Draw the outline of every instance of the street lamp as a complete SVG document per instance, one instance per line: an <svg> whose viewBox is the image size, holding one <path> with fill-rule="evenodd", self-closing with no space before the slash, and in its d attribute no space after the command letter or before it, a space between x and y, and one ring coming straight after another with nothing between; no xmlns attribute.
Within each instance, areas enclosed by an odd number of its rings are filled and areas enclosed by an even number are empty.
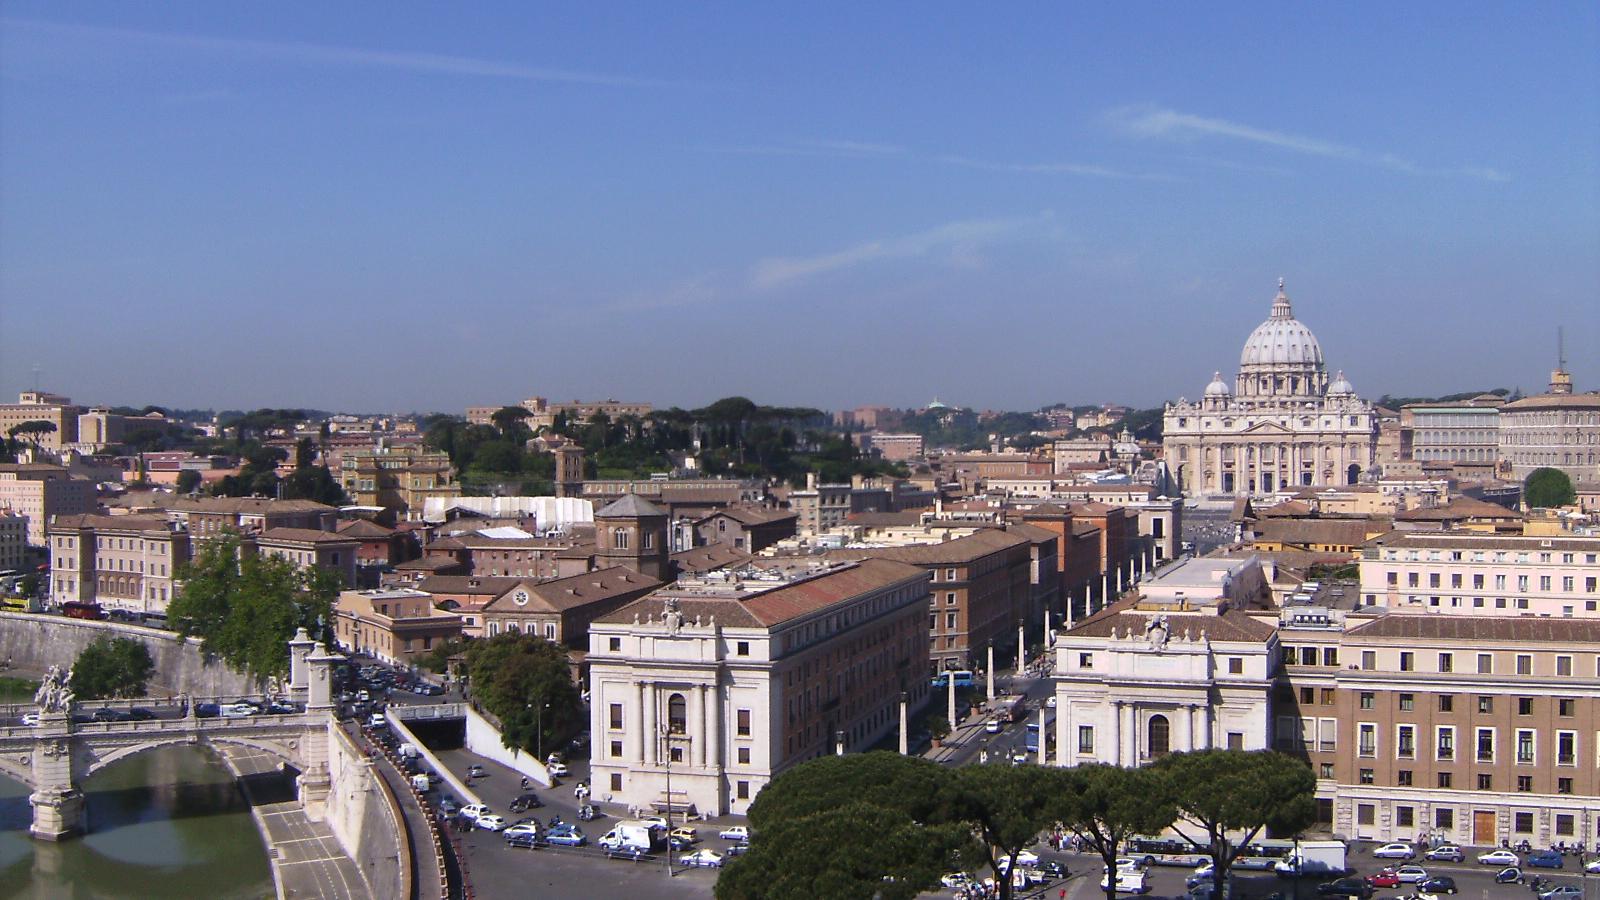
<svg viewBox="0 0 1600 900"><path fill-rule="evenodd" d="M542 715L543 711L550 708L550 704L547 702L537 707L531 703L526 704L527 707L535 710L536 714L536 753L540 762L545 763L545 757L542 750L543 729L542 731Z"/></svg>
<svg viewBox="0 0 1600 900"><path fill-rule="evenodd" d="M668 825L666 860L669 878L675 877L672 856L672 841L671 837L673 804L673 795L671 789L671 761L670 727L666 724L659 724L657 728L662 750L661 757L665 766L666 788L666 817Z"/></svg>

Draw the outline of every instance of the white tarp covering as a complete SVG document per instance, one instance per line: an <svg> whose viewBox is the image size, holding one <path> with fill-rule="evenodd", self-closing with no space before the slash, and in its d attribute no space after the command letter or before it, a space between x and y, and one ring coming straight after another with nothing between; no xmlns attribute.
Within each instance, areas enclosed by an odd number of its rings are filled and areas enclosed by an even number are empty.
<svg viewBox="0 0 1600 900"><path fill-rule="evenodd" d="M592 523L594 509L592 501L579 498L535 497L504 497L426 498L423 519L429 522L445 522L449 509L460 508L490 518L518 518L533 517L536 529L541 532L565 529L570 525Z"/></svg>

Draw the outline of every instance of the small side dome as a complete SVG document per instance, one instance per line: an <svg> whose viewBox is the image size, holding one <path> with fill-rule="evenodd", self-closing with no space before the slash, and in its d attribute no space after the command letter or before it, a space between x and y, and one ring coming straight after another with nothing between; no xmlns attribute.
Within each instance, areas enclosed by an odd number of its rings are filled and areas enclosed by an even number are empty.
<svg viewBox="0 0 1600 900"><path fill-rule="evenodd" d="M1231 390L1227 384L1222 378L1220 372L1214 372L1213 380L1206 386L1204 393L1205 397L1225 397L1231 395Z"/></svg>
<svg viewBox="0 0 1600 900"><path fill-rule="evenodd" d="M1340 369L1328 390L1328 394L1351 395L1355 394L1355 390L1350 382L1346 378L1344 372Z"/></svg>

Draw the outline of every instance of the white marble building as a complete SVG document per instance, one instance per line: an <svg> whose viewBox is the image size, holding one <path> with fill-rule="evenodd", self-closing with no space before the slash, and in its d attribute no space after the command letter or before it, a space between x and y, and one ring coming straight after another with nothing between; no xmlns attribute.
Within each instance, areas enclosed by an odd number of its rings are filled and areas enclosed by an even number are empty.
<svg viewBox="0 0 1600 900"><path fill-rule="evenodd" d="M1197 404L1184 399L1166 406L1164 420L1164 459L1186 495L1203 497L1266 496L1303 487L1354 484L1374 465L1378 428L1372 404L1359 398L1342 371L1329 383L1321 346L1309 328L1295 318L1281 280L1268 319L1253 331L1244 345L1233 389L1216 373Z"/></svg>

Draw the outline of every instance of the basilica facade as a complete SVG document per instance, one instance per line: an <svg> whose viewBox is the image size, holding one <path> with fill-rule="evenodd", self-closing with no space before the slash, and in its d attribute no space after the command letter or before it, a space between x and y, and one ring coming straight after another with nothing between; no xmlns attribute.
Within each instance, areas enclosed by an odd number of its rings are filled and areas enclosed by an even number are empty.
<svg viewBox="0 0 1600 900"><path fill-rule="evenodd" d="M1281 279L1269 318L1252 332L1242 350L1238 373L1232 389L1217 372L1198 403L1182 399L1166 406L1164 418L1164 460L1185 495L1192 497L1266 497L1307 487L1356 484L1374 463L1378 421L1372 404L1360 398L1340 371L1330 383L1320 345L1310 329L1295 318Z"/></svg>

